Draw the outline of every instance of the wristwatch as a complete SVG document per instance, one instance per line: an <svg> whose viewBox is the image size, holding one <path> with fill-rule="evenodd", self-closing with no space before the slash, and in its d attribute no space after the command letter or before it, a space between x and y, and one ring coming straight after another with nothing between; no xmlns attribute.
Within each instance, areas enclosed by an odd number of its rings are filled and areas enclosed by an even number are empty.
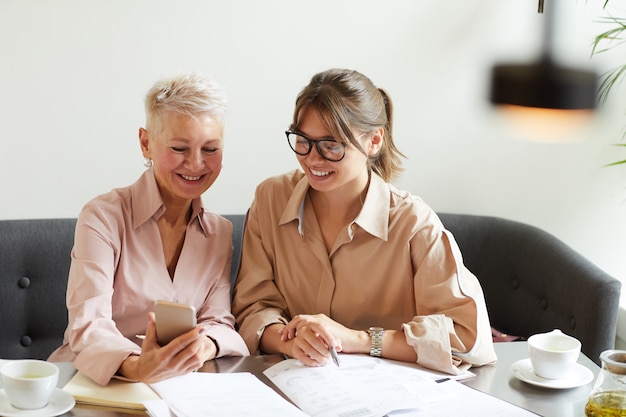
<svg viewBox="0 0 626 417"><path fill-rule="evenodd" d="M380 327L370 327L368 330L371 339L370 352L369 351L370 356L378 357L382 357L382 343L383 339L384 329Z"/></svg>

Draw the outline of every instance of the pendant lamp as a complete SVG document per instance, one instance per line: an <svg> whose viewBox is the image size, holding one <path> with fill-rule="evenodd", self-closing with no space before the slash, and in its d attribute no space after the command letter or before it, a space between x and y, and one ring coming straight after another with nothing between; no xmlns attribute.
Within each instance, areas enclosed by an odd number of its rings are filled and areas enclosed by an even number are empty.
<svg viewBox="0 0 626 417"><path fill-rule="evenodd" d="M495 65L491 72L490 101L500 110L507 119L526 130L529 139L538 138L542 140L561 140L570 131L590 119L597 103L598 75L592 71L559 65L552 56L554 13L554 7L549 7L547 19L544 24L543 50L538 60L530 63L504 63ZM539 13L543 13L544 0L539 0ZM555 0L550 0L549 3L553 4Z"/></svg>

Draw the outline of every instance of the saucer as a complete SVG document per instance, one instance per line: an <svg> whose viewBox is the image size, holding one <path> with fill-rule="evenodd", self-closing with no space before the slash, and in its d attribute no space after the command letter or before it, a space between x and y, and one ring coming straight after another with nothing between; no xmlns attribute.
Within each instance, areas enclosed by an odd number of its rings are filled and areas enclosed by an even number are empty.
<svg viewBox="0 0 626 417"><path fill-rule="evenodd" d="M594 378L593 372L581 364L576 363L571 373L568 377L560 379L547 379L537 376L534 371L529 358L515 362L511 367L511 371L514 376L520 380L533 385L547 388L558 389L564 389L577 387L590 383Z"/></svg>
<svg viewBox="0 0 626 417"><path fill-rule="evenodd" d="M48 405L40 409L26 410L13 407L10 403L7 397L4 389L0 389L0 416L7 417L54 417L65 413L73 408L75 404L75 401L72 395L60 389L56 389L52 394L49 400Z"/></svg>

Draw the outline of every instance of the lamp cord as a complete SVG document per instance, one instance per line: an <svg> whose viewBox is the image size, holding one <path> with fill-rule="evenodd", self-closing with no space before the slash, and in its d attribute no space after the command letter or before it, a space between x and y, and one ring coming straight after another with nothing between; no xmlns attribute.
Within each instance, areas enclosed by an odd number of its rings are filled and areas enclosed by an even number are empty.
<svg viewBox="0 0 626 417"><path fill-rule="evenodd" d="M554 40L553 40L555 20L555 16L556 8L555 4L557 0L548 0L548 4L546 7L547 9L543 24L543 33L544 31L543 41L542 56L544 60L549 61L552 59L553 45ZM538 9L538 13L544 14L544 4L545 0L539 0Z"/></svg>

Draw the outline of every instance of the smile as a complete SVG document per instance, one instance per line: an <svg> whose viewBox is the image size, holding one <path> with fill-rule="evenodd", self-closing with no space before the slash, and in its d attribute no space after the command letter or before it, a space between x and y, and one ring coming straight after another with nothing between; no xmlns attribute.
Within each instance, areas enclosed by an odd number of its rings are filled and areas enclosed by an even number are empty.
<svg viewBox="0 0 626 417"><path fill-rule="evenodd" d="M313 175L318 176L326 176L332 173L331 171L319 171L312 169L310 169L310 171Z"/></svg>
<svg viewBox="0 0 626 417"><path fill-rule="evenodd" d="M201 176L190 176L182 174L178 174L184 179L190 181L197 181L201 179L203 177Z"/></svg>

